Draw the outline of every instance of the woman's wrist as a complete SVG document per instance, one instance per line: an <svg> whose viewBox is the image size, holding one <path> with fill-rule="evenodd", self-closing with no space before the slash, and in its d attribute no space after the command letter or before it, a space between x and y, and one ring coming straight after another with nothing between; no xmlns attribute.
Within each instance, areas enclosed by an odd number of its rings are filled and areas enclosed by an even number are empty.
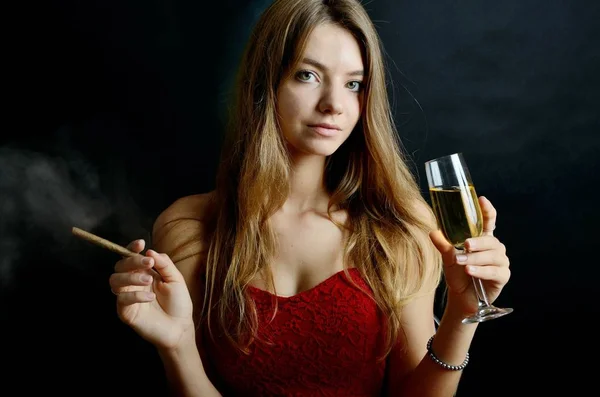
<svg viewBox="0 0 600 397"><path fill-rule="evenodd" d="M476 311L470 305L466 305L463 298L451 293L448 293L444 311L443 316L448 318L449 320L460 323L463 319L472 315Z"/></svg>
<svg viewBox="0 0 600 397"><path fill-rule="evenodd" d="M463 363L467 354L476 329L479 323L469 324L465 324L461 322L467 315L461 306L456 304L449 296L446 307L435 336L431 343L431 349L440 360L451 365L458 365Z"/></svg>
<svg viewBox="0 0 600 397"><path fill-rule="evenodd" d="M220 394L211 382L206 373L203 365L199 350L194 337L189 335L184 335L181 340L177 345L167 348L158 348L159 355L164 365L169 383L175 395L190 396L220 396Z"/></svg>
<svg viewBox="0 0 600 397"><path fill-rule="evenodd" d="M161 357L179 358L189 354L191 352L198 352L195 336L195 331L194 333L193 327L190 331L184 332L178 343L172 346L158 346L156 347Z"/></svg>

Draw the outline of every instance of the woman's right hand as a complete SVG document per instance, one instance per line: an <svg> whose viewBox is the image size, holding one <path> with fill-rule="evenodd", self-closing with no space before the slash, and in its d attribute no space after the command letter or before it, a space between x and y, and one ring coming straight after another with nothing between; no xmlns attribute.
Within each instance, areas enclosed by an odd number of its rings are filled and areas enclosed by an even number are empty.
<svg viewBox="0 0 600 397"><path fill-rule="evenodd" d="M130 326L146 340L160 349L175 349L180 343L189 342L183 338L193 337L194 331L192 301L185 280L168 255L159 253L148 249L145 255L139 254L143 250L145 245L145 240L135 240L126 247L139 255L124 258L118 261L115 266L115 271L110 277L109 282L112 292L117 295L117 313L122 322Z"/></svg>

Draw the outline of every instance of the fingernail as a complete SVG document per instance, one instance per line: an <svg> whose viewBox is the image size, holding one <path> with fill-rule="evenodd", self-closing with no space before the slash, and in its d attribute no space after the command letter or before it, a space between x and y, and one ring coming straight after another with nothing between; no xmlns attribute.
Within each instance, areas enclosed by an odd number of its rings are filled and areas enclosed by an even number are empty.
<svg viewBox="0 0 600 397"><path fill-rule="evenodd" d="M476 266L467 266L469 273L476 273L477 271L478 270Z"/></svg>
<svg viewBox="0 0 600 397"><path fill-rule="evenodd" d="M465 240L467 241L465 242L469 249L474 249L476 246L476 242L475 244L474 240L468 239L469 240Z"/></svg>
<svg viewBox="0 0 600 397"><path fill-rule="evenodd" d="M462 263L463 263L467 261L467 256L465 255L458 255L456 256L457 262Z"/></svg>
<svg viewBox="0 0 600 397"><path fill-rule="evenodd" d="M152 277L149 275L145 274L140 276L140 280L143 282L148 282L152 281Z"/></svg>
<svg viewBox="0 0 600 397"><path fill-rule="evenodd" d="M142 259L142 264L145 265L151 265L152 263L152 258L147 258L147 257Z"/></svg>

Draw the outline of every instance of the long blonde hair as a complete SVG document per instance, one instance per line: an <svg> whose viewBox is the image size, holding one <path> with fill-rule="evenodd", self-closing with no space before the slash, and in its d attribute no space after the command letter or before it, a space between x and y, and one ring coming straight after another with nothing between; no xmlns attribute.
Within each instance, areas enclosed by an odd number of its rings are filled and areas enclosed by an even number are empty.
<svg viewBox="0 0 600 397"><path fill-rule="evenodd" d="M290 165L286 147L278 128L276 109L276 94L279 84L297 64L312 30L321 23L335 23L351 32L362 48L365 65L364 98L361 118L347 141L327 160L326 181L330 195L329 214L332 208L345 209L349 215L349 236L345 249L345 263L353 263L373 292L373 297L387 321L386 356L400 335L400 309L418 294L432 292L440 281L440 260L428 237L429 225L420 207L429 210L406 163L394 124L387 96L385 67L378 35L365 9L356 0L276 0L263 14L253 30L243 56L237 77L235 97L216 182L216 207L214 229L207 254L206 285L202 315L208 322L212 334L211 319L216 319L221 331L236 347L245 352L257 335L258 320L254 304L245 287L259 274L266 274L268 286L275 290L270 265L278 244L268 219L284 204L288 194Z"/></svg>

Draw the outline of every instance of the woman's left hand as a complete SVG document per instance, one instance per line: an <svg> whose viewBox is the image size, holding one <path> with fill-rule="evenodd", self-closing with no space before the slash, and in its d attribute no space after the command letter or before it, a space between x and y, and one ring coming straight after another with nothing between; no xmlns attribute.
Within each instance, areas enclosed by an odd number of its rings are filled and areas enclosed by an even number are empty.
<svg viewBox="0 0 600 397"><path fill-rule="evenodd" d="M497 212L489 200L482 196L479 200L483 217L483 231L482 236L468 239L465 244L465 252L458 251L447 241L441 231L437 230L430 233L431 240L442 255L445 277L448 288L448 304L452 303L455 309L462 311L465 315L474 313L477 309L478 303L471 277L481 278L490 304L496 299L510 278L509 260L506 254L506 247L493 234L496 223Z"/></svg>

